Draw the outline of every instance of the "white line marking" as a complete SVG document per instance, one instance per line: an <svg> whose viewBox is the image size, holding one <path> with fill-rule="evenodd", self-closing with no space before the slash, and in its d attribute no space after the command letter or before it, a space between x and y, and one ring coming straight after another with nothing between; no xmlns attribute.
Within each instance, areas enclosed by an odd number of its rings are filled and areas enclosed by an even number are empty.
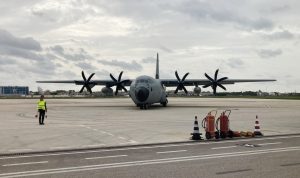
<svg viewBox="0 0 300 178"><path fill-rule="evenodd" d="M96 144L92 145L87 145L87 147L92 147L105 146L105 144ZM84 147L86 146L81 146Z"/></svg>
<svg viewBox="0 0 300 178"><path fill-rule="evenodd" d="M49 162L47 161L43 161L39 162L34 162L20 163L11 164L1 165L5 167L11 166L15 166L26 165L41 164L44 164Z"/></svg>
<svg viewBox="0 0 300 178"><path fill-rule="evenodd" d="M271 143L268 143L256 144L261 146L266 145L270 145L277 144L281 144L283 142L275 142Z"/></svg>
<svg viewBox="0 0 300 178"><path fill-rule="evenodd" d="M97 159L110 158L121 157L125 157L129 155L114 155L112 156L106 156L100 157L96 157L84 158L88 160Z"/></svg>
<svg viewBox="0 0 300 178"><path fill-rule="evenodd" d="M233 148L238 146L228 146L226 147L214 147L210 149L220 149Z"/></svg>
<svg viewBox="0 0 300 178"><path fill-rule="evenodd" d="M105 152L121 151L128 150L133 150L148 149L159 148L172 147L191 146L203 145L216 144L228 143L241 142L257 141L262 140L268 140L281 139L296 138L300 137L300 135L297 135L293 136L284 136L265 138L259 138L243 139L233 140L218 142L203 142L197 143L191 142L193 143L177 144L158 145L152 146L144 146L138 147L124 148L110 149L102 150L82 151L69 152L53 153L47 153L43 154L16 156L0 157L0 160L9 159L16 159L21 158L36 157L55 156L65 155L82 154L94 153Z"/></svg>
<svg viewBox="0 0 300 178"><path fill-rule="evenodd" d="M111 136L115 136L112 134L107 132L106 134L110 135Z"/></svg>
<svg viewBox="0 0 300 178"><path fill-rule="evenodd" d="M126 138L122 137L117 137L120 139L126 140Z"/></svg>
<svg viewBox="0 0 300 178"><path fill-rule="evenodd" d="M128 140L129 142L127 143L135 144L139 142L132 140Z"/></svg>
<svg viewBox="0 0 300 178"><path fill-rule="evenodd" d="M186 150L176 150L174 151L170 151L158 152L155 153L159 154L170 153L183 152L188 151Z"/></svg>
<svg viewBox="0 0 300 178"><path fill-rule="evenodd" d="M13 150L9 150L9 152L17 152L28 151L32 151L34 149L11 149Z"/></svg>
<svg viewBox="0 0 300 178"><path fill-rule="evenodd" d="M106 164L90 165L86 166L70 167L50 169L39 170L19 172L6 173L0 174L0 177L4 177L8 178L13 177L32 176L43 175L55 174L73 172L96 170L112 168L116 168L134 166L148 165L159 164L179 162L210 159L220 158L233 157L242 156L257 155L261 154L281 152L294 151L300 151L300 146L297 147L289 147L273 149L258 150L252 151L237 152L227 153L216 154L206 155L201 155L184 157L180 157L160 159L147 160L127 162L123 162Z"/></svg>
<svg viewBox="0 0 300 178"><path fill-rule="evenodd" d="M54 149L71 149L76 147L65 147L61 146L63 147L53 147L49 148L53 150Z"/></svg>

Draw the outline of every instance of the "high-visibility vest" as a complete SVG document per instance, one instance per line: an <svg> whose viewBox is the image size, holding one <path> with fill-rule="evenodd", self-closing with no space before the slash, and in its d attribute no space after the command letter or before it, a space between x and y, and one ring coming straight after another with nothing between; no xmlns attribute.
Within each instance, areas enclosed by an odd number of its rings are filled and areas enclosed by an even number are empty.
<svg viewBox="0 0 300 178"><path fill-rule="evenodd" d="M38 104L37 109L40 109L45 110L46 108L46 101L42 100L44 101L38 101Z"/></svg>

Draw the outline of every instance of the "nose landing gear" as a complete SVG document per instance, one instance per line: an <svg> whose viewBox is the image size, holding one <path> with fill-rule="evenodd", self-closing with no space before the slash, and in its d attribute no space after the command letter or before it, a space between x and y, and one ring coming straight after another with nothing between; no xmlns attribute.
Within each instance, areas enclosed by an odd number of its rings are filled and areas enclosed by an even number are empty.
<svg viewBox="0 0 300 178"><path fill-rule="evenodd" d="M145 109L145 110L149 108L149 105L147 104L143 104L139 105L139 106L141 110L144 109Z"/></svg>

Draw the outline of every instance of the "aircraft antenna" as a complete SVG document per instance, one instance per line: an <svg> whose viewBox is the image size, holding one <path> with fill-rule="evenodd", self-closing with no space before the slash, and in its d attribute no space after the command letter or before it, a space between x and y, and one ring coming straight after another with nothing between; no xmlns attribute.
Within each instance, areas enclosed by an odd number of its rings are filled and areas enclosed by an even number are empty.
<svg viewBox="0 0 300 178"><path fill-rule="evenodd" d="M156 73L155 78L158 79L159 79L159 55L157 52L157 56L156 67Z"/></svg>

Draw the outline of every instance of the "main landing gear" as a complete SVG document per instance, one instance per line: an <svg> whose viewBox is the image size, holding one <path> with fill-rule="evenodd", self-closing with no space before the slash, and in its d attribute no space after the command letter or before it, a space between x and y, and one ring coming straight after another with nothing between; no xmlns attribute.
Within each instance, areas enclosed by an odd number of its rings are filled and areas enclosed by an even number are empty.
<svg viewBox="0 0 300 178"><path fill-rule="evenodd" d="M147 104L142 104L137 106L140 107L141 111L143 109L145 109L145 110L149 108L149 105Z"/></svg>
<svg viewBox="0 0 300 178"><path fill-rule="evenodd" d="M162 106L166 107L168 103L168 102L167 98L166 101L161 103Z"/></svg>

